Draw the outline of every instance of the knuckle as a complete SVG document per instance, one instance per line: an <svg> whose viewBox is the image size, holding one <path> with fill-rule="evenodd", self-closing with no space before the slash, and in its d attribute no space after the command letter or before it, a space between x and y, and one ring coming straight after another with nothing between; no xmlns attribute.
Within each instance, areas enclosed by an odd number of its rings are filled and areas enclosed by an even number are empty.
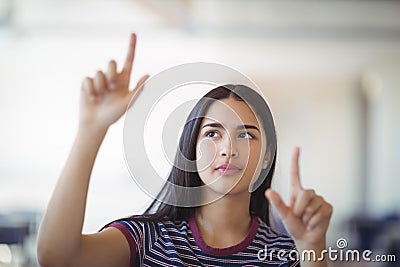
<svg viewBox="0 0 400 267"><path fill-rule="evenodd" d="M310 213L312 213L313 209L311 206L307 206L309 207L306 207L305 212L309 214Z"/></svg>
<svg viewBox="0 0 400 267"><path fill-rule="evenodd" d="M329 203L327 203L328 207L327 210L328 208L329 214L331 214L333 213L333 206Z"/></svg>
<svg viewBox="0 0 400 267"><path fill-rule="evenodd" d="M315 191L311 189L309 190L305 190L305 193L306 197L310 199L314 197L315 195Z"/></svg>
<svg viewBox="0 0 400 267"><path fill-rule="evenodd" d="M316 222L320 221L322 219L323 215L321 212L317 212L314 217Z"/></svg>

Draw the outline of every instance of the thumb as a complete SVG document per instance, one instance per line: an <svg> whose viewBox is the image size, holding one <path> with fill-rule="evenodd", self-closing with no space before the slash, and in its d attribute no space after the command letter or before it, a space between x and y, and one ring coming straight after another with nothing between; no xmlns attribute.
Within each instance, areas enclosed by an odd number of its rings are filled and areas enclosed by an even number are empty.
<svg viewBox="0 0 400 267"><path fill-rule="evenodd" d="M126 99L127 101L127 109L129 109L133 104L135 99L142 90L146 81L150 76L149 74L142 76L140 80L137 83L134 89L130 91L129 92Z"/></svg>
<svg viewBox="0 0 400 267"><path fill-rule="evenodd" d="M275 191L269 188L269 189L266 190L265 195L267 198L274 206L277 210L279 215L283 222L285 219L289 213L290 209L289 208L283 201L279 194Z"/></svg>

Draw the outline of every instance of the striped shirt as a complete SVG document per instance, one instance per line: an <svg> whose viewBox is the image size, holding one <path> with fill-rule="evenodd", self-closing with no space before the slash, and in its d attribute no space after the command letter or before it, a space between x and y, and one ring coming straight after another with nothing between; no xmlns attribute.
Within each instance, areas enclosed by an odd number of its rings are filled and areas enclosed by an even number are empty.
<svg viewBox="0 0 400 267"><path fill-rule="evenodd" d="M236 245L224 248L214 248L207 245L203 240L201 236L194 217L187 221L171 222L173 221L151 222L143 222L131 220L120 220L110 224L110 227L114 227L120 230L126 238L129 244L131 252L130 260L131 266L248 266L300 266L299 261L294 259L296 250L293 240L289 237L273 230L262 221L259 217L253 216L250 229L245 239Z"/></svg>

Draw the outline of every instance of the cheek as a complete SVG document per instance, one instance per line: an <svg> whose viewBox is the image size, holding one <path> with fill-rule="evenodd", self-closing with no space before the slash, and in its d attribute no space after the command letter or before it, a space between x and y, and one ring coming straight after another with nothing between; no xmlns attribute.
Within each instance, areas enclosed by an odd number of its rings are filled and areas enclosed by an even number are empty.
<svg viewBox="0 0 400 267"><path fill-rule="evenodd" d="M198 172L201 172L208 168L214 162L216 155L216 148L215 143L214 143L210 140L201 140L197 142L196 151L196 161Z"/></svg>
<svg viewBox="0 0 400 267"><path fill-rule="evenodd" d="M259 176L262 170L263 158L260 159L261 153L261 148L262 147L258 146L254 148L250 154L248 166L247 170L248 172L247 174L250 180L250 184L253 184Z"/></svg>
<svg viewBox="0 0 400 267"><path fill-rule="evenodd" d="M241 142L237 142L236 147L237 145L237 152L239 153L239 157L243 160L247 160L248 162L250 155L251 157L251 148L250 143L244 140L239 141Z"/></svg>
<svg viewBox="0 0 400 267"><path fill-rule="evenodd" d="M259 145L249 145L246 150L243 150L242 154L246 161L247 165L246 170L250 171L254 171L257 167L259 164L263 164L260 162L260 152L261 150Z"/></svg>

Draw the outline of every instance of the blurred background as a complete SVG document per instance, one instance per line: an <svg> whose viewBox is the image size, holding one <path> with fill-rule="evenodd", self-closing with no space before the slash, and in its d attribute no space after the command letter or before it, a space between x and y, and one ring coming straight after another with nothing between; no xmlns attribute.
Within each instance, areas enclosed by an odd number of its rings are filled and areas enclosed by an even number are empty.
<svg viewBox="0 0 400 267"><path fill-rule="evenodd" d="M335 207L328 235L328 245L337 249L337 239L344 238L347 242L347 248L370 249L376 254L398 254L396 263L332 262L330 266L400 266L400 204L400 195L397 188L400 170L400 1L359 0L355 1L333 0L264 1L158 0L82 0L78 1L54 0L0 0L0 266L37 266L35 242L37 228L68 154L77 130L80 84L85 76L93 76L98 69L105 69L109 60L114 58L121 64L125 57L131 32L137 32L138 42L132 81L147 73L153 75L173 65L196 61L216 62L235 68L250 77L264 93L274 114L278 137L278 162L273 186L287 198L291 154L295 146L301 146L301 175L305 187L313 188ZM123 156L122 131L123 119L109 130L99 154L93 172L87 205L84 233L94 233L111 220L143 211L150 200L130 178Z"/></svg>

